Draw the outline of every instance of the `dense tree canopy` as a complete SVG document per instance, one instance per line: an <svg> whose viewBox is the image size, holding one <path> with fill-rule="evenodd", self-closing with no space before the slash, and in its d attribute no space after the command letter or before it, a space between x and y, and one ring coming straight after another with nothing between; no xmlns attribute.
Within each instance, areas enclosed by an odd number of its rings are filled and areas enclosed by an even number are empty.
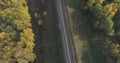
<svg viewBox="0 0 120 63"><path fill-rule="evenodd" d="M34 35L32 31L31 26L30 20L31 20L30 16L28 12L28 9L26 0L1 0L0 3L0 63L29 63L34 61L35 57L35 55L33 49L35 45L34 42Z"/></svg>

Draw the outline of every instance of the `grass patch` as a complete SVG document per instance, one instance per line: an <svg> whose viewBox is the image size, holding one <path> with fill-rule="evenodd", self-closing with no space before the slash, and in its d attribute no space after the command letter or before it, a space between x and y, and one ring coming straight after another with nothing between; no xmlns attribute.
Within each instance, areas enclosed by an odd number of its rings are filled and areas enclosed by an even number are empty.
<svg viewBox="0 0 120 63"><path fill-rule="evenodd" d="M56 1L53 0L49 1L47 0L46 3L47 7L48 6L46 10L47 14L47 15L44 19L44 24L46 29L43 33L44 37L43 35L43 42L44 54L43 52L44 56L43 58L45 59L43 59L44 63L63 63L63 59L62 52L64 50L61 50L61 44L62 46L61 42L60 33L58 27L58 23L56 15L55 3L54 2Z"/></svg>
<svg viewBox="0 0 120 63"><path fill-rule="evenodd" d="M81 13L79 5L79 2L76 0L72 1L74 0L66 0L68 13L70 17L71 28L73 36L74 43L77 57L78 61L78 63L95 63L93 61L93 57L91 55L91 51L89 45L88 40L86 36L85 30L83 24L82 20L83 21L84 20L80 13Z"/></svg>

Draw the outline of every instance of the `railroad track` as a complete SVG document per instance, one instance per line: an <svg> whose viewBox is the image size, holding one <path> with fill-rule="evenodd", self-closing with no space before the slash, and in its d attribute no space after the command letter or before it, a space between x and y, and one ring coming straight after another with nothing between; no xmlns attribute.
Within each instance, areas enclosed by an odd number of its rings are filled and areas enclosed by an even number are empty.
<svg viewBox="0 0 120 63"><path fill-rule="evenodd" d="M77 63L76 58L75 49L74 48L72 34L71 33L69 20L66 7L65 2L64 0L55 0L56 2L55 1L56 5L58 18L59 20L58 19L59 23L58 21L60 32L61 32L62 44L63 45L64 55L65 63Z"/></svg>

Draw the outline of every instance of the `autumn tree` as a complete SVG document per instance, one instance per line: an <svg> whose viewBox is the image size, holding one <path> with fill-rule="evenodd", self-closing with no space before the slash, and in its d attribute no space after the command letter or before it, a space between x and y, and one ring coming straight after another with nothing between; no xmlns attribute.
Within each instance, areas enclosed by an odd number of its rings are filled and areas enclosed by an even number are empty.
<svg viewBox="0 0 120 63"><path fill-rule="evenodd" d="M104 4L102 3L106 0L88 0L87 4L89 5L87 6L91 6L89 7L96 5L96 4L99 5Z"/></svg>
<svg viewBox="0 0 120 63"><path fill-rule="evenodd" d="M26 0L1 0L0 3L0 62L5 63L28 63L33 62L35 58L35 54L33 49L35 45L34 42L34 36L33 32L31 28L31 22L30 24L31 19L29 13L28 14L28 9Z"/></svg>

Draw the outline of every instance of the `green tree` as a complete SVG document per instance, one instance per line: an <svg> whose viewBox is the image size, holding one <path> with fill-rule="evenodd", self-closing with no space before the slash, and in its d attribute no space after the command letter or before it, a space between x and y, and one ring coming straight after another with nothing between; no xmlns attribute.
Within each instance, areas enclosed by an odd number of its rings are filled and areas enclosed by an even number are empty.
<svg viewBox="0 0 120 63"><path fill-rule="evenodd" d="M91 11L96 19L92 19L94 20L90 23L93 23L93 27L97 29L105 32L107 36L108 35L113 35L114 34L113 23L112 16L108 14L110 13L105 9L104 8L104 7L100 5L98 6L97 4L95 7L94 5L91 9Z"/></svg>
<svg viewBox="0 0 120 63"><path fill-rule="evenodd" d="M120 35L119 33L120 31L120 9L113 18L114 22L114 28L117 34Z"/></svg>

